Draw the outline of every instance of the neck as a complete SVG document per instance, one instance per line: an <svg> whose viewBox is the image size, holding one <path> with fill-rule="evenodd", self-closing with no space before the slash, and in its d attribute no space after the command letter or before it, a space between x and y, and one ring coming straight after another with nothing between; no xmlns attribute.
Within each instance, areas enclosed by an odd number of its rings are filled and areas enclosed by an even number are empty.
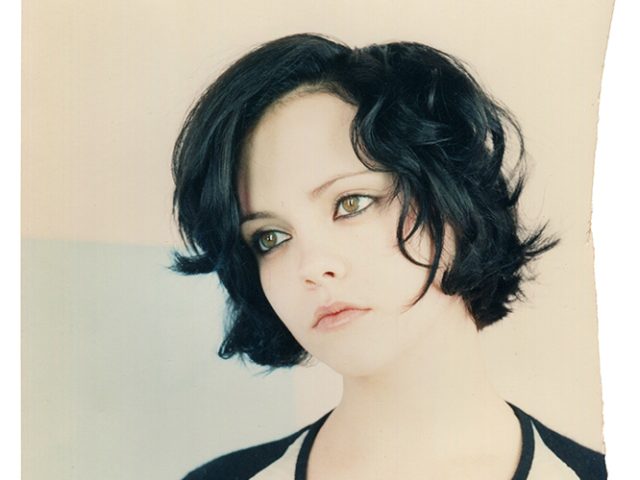
<svg viewBox="0 0 640 480"><path fill-rule="evenodd" d="M435 322L429 333L397 361L372 375L361 377L343 377L343 398L333 414L334 419L365 440L373 438L383 438L380 433L402 432L402 437L409 442L419 441L422 447L429 451L435 451L429 444L445 455L448 450L459 453L465 441L471 448L499 422L516 421L510 409L494 390L487 377L476 328L472 320L461 305L454 305L446 318L442 318Z"/></svg>
<svg viewBox="0 0 640 480"><path fill-rule="evenodd" d="M432 324L424 335L391 365L366 376L344 376L343 399L320 430L312 450L309 465L310 478L510 478L515 470L520 455L521 435L517 420L510 408L493 389L487 377L475 326L460 303L453 300Z"/></svg>

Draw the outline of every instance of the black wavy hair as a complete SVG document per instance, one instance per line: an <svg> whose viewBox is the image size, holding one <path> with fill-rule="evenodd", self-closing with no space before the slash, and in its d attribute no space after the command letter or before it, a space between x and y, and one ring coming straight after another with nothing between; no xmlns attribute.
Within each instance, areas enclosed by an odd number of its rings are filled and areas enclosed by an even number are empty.
<svg viewBox="0 0 640 480"><path fill-rule="evenodd" d="M275 368L300 364L308 355L275 314L262 290L255 255L241 238L236 179L243 144L267 108L295 89L329 92L358 108L350 129L353 149L366 167L393 173L396 196L403 202L396 234L399 248L408 260L417 263L405 249L406 241L424 227L431 237L434 254L429 266L425 264L425 283L420 298L433 282L442 254L446 225L454 235L455 252L442 277L441 290L447 294L462 297L479 330L509 314L512 301L522 298L522 282L531 276L525 269L529 262L558 242L543 235L545 225L527 233L519 224L516 206L524 184L524 146L521 130L514 117L487 94L457 58L420 43L398 42L352 48L319 35L299 34L270 41L234 62L201 96L188 115L175 144L173 154L174 210L187 253L174 252L174 269L185 274L217 273L228 294L228 312L225 338L218 352L223 359L238 354L260 365ZM509 173L504 165L508 142L514 144L515 162ZM417 220L408 235L402 235L410 212Z"/></svg>

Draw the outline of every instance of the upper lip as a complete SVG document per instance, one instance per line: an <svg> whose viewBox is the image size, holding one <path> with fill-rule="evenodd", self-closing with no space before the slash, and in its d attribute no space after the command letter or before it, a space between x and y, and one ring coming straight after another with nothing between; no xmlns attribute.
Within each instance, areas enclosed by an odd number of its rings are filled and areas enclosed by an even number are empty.
<svg viewBox="0 0 640 480"><path fill-rule="evenodd" d="M313 327L317 326L325 317L339 313L346 310L370 310L369 308L343 302L335 302L328 305L319 307L316 310L314 316L314 322Z"/></svg>

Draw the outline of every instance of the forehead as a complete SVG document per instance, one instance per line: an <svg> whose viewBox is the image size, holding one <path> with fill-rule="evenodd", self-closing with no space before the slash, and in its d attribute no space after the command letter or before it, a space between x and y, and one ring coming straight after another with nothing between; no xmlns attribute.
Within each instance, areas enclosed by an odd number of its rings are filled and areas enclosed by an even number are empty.
<svg viewBox="0 0 640 480"><path fill-rule="evenodd" d="M268 198L309 192L331 177L366 169L353 150L350 137L350 126L357 109L330 93L293 93L268 109L248 139L244 150L238 182L242 210L254 210L257 204Z"/></svg>

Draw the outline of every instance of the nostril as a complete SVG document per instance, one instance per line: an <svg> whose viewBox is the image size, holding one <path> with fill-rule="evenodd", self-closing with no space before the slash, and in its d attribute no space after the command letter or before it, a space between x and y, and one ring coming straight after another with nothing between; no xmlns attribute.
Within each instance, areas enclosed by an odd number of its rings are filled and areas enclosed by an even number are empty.
<svg viewBox="0 0 640 480"><path fill-rule="evenodd" d="M322 285L326 282L334 282L345 275L346 271L346 266L342 259L332 254L320 253L316 251L301 254L300 261L298 268L299 277L301 284L308 288L314 288Z"/></svg>
<svg viewBox="0 0 640 480"><path fill-rule="evenodd" d="M320 283L321 283L320 279L332 279L336 278L336 273L332 271L324 271L319 278L315 279L312 277L308 277L303 280L305 286L310 287L315 287Z"/></svg>

